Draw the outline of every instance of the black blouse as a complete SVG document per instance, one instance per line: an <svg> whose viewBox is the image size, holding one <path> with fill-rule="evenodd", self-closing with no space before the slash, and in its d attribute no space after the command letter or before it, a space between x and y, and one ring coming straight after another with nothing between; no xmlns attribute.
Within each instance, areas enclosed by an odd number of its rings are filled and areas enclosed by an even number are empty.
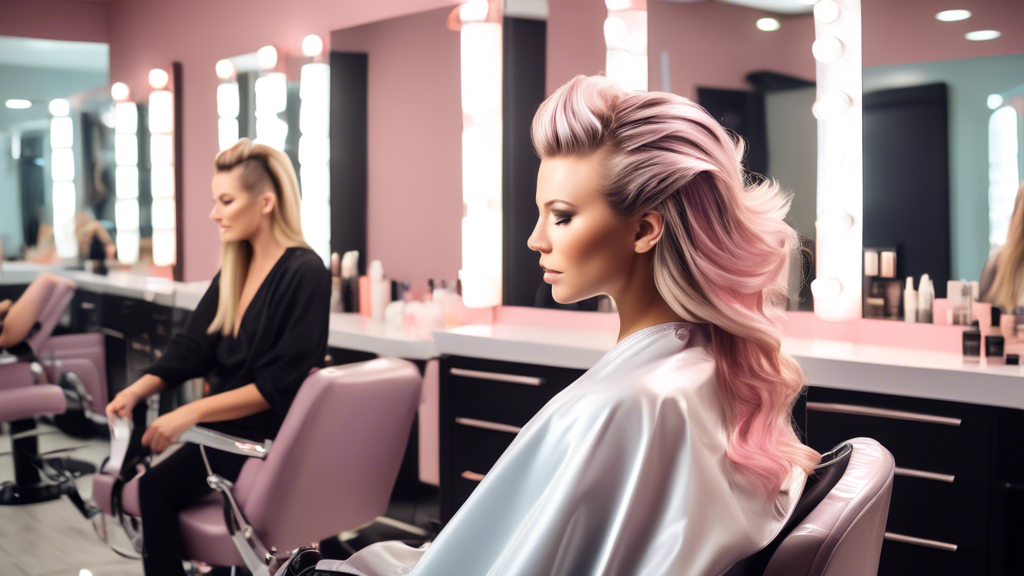
<svg viewBox="0 0 1024 576"><path fill-rule="evenodd" d="M218 307L220 272L216 276L181 332L175 335L161 357L145 372L159 377L172 388L189 379L205 376L211 384L211 395L239 388L254 383L271 409L231 421L201 423L204 427L258 441L275 437L301 385L313 366L321 366L327 349L331 278L320 257L308 248L290 247L278 260L257 291L243 316L237 336L206 333Z"/></svg>

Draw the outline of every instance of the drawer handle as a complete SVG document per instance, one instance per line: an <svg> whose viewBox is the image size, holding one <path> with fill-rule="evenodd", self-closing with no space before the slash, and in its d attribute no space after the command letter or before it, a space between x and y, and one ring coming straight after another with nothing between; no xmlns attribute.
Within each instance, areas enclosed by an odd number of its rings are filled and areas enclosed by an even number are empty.
<svg viewBox="0 0 1024 576"><path fill-rule="evenodd" d="M484 475L467 470L462 472L460 476L465 479L472 481L478 482L484 480Z"/></svg>
<svg viewBox="0 0 1024 576"><path fill-rule="evenodd" d="M118 331L112 329L106 328L101 328L101 333L110 336L115 337L120 339L124 339L124 334Z"/></svg>
<svg viewBox="0 0 1024 576"><path fill-rule="evenodd" d="M913 537L889 532L885 532L884 537L889 540L919 546L932 548L954 552L958 549L958 545L943 542Z"/></svg>
<svg viewBox="0 0 1024 576"><path fill-rule="evenodd" d="M535 386L539 386L543 384L543 378L480 371L455 368L450 368L451 375L473 378L503 382Z"/></svg>
<svg viewBox="0 0 1024 576"><path fill-rule="evenodd" d="M807 402L806 406L807 410L815 411L879 417L954 426L960 426L962 422L960 418L945 417L879 408L854 405L812 402Z"/></svg>
<svg viewBox="0 0 1024 576"><path fill-rule="evenodd" d="M80 305L81 309L86 310L92 310L96 309L96 305L94 303L88 302L82 302Z"/></svg>
<svg viewBox="0 0 1024 576"><path fill-rule="evenodd" d="M517 434L521 431L521 428L509 425L467 418L455 418L456 423L466 426L489 430L504 432L508 433Z"/></svg>
<svg viewBox="0 0 1024 576"><path fill-rule="evenodd" d="M953 483L955 479L954 475L943 474L917 470L907 468L895 467L895 474L901 476L920 478L945 482L949 483Z"/></svg>

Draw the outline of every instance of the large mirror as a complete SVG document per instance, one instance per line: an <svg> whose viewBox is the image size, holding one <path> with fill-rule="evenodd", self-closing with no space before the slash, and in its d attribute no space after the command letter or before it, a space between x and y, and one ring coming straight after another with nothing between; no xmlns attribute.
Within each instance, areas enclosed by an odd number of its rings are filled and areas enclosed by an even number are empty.
<svg viewBox="0 0 1024 576"><path fill-rule="evenodd" d="M938 298L947 297L947 280L979 281L988 255L1006 242L1008 226L1019 184L1024 178L1021 141L1024 134L1024 42L1019 33L1020 5L996 0L979 0L959 6L928 3L894 3L883 0L862 0L864 41L864 250L896 252L895 277L898 283L911 276L917 289L923 273L930 274Z"/></svg>
<svg viewBox="0 0 1024 576"><path fill-rule="evenodd" d="M51 263L63 260L75 261L80 257L112 257L115 228L115 180L114 111L109 89L108 44L58 41L0 36L0 74L5 79L0 88L0 178L0 240L4 259Z"/></svg>

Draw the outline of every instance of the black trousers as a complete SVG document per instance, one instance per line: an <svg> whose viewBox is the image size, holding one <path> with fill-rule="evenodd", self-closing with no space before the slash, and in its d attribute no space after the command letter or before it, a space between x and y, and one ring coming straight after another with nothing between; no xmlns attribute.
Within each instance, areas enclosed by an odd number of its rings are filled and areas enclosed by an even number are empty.
<svg viewBox="0 0 1024 576"><path fill-rule="evenodd" d="M207 482L207 472L198 446L194 444L184 444L175 452L145 473L139 480L139 502L143 528L144 548L143 559L145 574L149 576L186 576L181 563L185 559L177 513L212 491ZM228 480L235 481L248 457L207 448L206 452L212 471Z"/></svg>

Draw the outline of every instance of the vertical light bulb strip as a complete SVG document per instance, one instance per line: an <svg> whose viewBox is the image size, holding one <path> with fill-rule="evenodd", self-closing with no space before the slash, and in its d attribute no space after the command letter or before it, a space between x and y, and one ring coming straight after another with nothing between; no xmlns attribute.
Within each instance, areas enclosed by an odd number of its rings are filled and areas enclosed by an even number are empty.
<svg viewBox="0 0 1024 576"><path fill-rule="evenodd" d="M477 21L465 22L465 10L461 30L461 86L463 118L462 164L464 212L462 223L462 268L459 273L462 285L464 303L468 307L478 308L498 306L502 303L502 27L499 22Z"/></svg>
<svg viewBox="0 0 1024 576"><path fill-rule="evenodd" d="M284 151L288 130L287 122L279 116L285 112L287 104L287 82L285 74L280 72L271 72L262 76L255 81L255 116L256 142L267 145L279 150Z"/></svg>
<svg viewBox="0 0 1024 576"><path fill-rule="evenodd" d="M175 146L174 92L164 89L151 91L149 98L149 120L152 191L152 217L153 235L152 239L153 263L158 266L170 266L176 264L176 220L174 152Z"/></svg>
<svg viewBox="0 0 1024 576"><path fill-rule="evenodd" d="M219 149L224 150L235 144L239 138L239 125L238 118L240 111L240 96L238 83L234 78L236 73L234 64L229 60L225 59L220 61L215 65L216 72L221 81L217 89L217 98Z"/></svg>
<svg viewBox="0 0 1024 576"><path fill-rule="evenodd" d="M604 34L606 45L606 76L616 81L622 88L632 91L644 91L648 90L647 19L646 0L606 0L608 15L604 23Z"/></svg>
<svg viewBox="0 0 1024 576"><path fill-rule="evenodd" d="M140 233L139 228L139 210L138 199L139 193L138 144L138 108L134 102L122 101L115 104L115 188L116 194L115 215L117 256L119 261L130 264L135 263L138 257Z"/></svg>
<svg viewBox="0 0 1024 576"><path fill-rule="evenodd" d="M53 212L53 232L58 256L62 258L75 258L78 254L78 250L75 233L74 217L76 210L75 166L73 149L74 135L74 125L67 102L63 100L54 100L49 107L52 117L50 127L51 167L52 189L51 197Z"/></svg>
<svg viewBox="0 0 1024 576"><path fill-rule="evenodd" d="M817 212L816 233L816 279L812 284L815 312L822 320L837 322L855 320L861 317L863 221L862 126L862 67L861 0L818 0L814 9L816 41L811 51L816 60L817 97L812 112L818 120Z"/></svg>
<svg viewBox="0 0 1024 576"><path fill-rule="evenodd" d="M330 261L330 233L331 221L330 198L330 142L329 138L330 116L330 64L323 62L311 62L302 66L300 80L300 98L299 123L300 133L298 155L302 194L301 207L301 219L303 232L307 242L327 265Z"/></svg>

